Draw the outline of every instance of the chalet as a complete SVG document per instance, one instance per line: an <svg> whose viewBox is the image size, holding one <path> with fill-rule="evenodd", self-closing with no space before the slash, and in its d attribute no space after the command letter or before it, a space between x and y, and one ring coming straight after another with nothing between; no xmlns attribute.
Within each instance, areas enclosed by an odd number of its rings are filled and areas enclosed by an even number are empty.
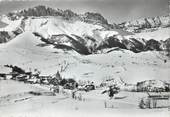
<svg viewBox="0 0 170 117"><path fill-rule="evenodd" d="M0 66L0 79L6 80L7 79L11 79L12 78L12 74L11 73L12 69L4 67L5 66Z"/></svg>
<svg viewBox="0 0 170 117"><path fill-rule="evenodd" d="M30 79L29 79L25 81L25 82L33 84L38 83L40 83L38 79L34 78Z"/></svg>
<svg viewBox="0 0 170 117"><path fill-rule="evenodd" d="M29 79L29 75L24 74L20 74L15 77L17 79L15 80L21 81L25 81Z"/></svg>
<svg viewBox="0 0 170 117"><path fill-rule="evenodd" d="M137 85L137 91L142 91L157 92L161 92L165 91L165 82L164 82L160 80L146 80L148 81L138 82Z"/></svg>
<svg viewBox="0 0 170 117"><path fill-rule="evenodd" d="M139 107L143 109L147 108L151 108L149 109L154 108L166 108L170 106L169 99L170 99L170 95L166 94L164 94L158 93L160 94L156 93L152 94L148 92L147 91L148 96L142 99L139 105Z"/></svg>
<svg viewBox="0 0 170 117"><path fill-rule="evenodd" d="M6 74L2 73L0 73L0 80L2 80L6 79Z"/></svg>
<svg viewBox="0 0 170 117"><path fill-rule="evenodd" d="M12 78L12 74L6 74L0 73L0 80L8 80Z"/></svg>
<svg viewBox="0 0 170 117"><path fill-rule="evenodd" d="M40 82L42 84L49 84L50 79L52 79L52 77L50 76L39 76Z"/></svg>
<svg viewBox="0 0 170 117"><path fill-rule="evenodd" d="M170 83L165 83L165 91L168 92L170 91Z"/></svg>

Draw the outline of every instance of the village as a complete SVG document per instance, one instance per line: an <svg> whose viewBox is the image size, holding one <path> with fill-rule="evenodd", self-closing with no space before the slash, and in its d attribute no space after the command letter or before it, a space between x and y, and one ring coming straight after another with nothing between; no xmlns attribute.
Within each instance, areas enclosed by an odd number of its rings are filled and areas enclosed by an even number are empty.
<svg viewBox="0 0 170 117"><path fill-rule="evenodd" d="M77 82L73 79L72 78L68 79L62 78L59 72L60 71L55 72L57 73L51 76L50 75L48 76L44 76L40 75L40 71L39 71L36 69L34 69L34 73L30 72L26 72L22 69L16 66L9 65L5 65L5 67L10 68L11 68L11 72L1 73L0 74L0 78L4 80L11 80L9 79L19 81L26 83L35 84L47 85L52 87L61 86L65 89L69 89L72 90L76 88L78 88L78 86L82 86L85 85L85 86L83 89L82 87L79 89L87 91L92 90L96 89L95 88L94 84L92 84L94 83L89 81L85 82L82 82L78 84L78 82Z"/></svg>
<svg viewBox="0 0 170 117"><path fill-rule="evenodd" d="M20 67L9 65L5 65L4 67L11 70L11 71L0 73L0 80L13 80L18 82L22 82L26 84L32 84L32 85L36 84L49 90L50 93L48 93L49 95L56 96L57 94L61 94L71 98L79 101L83 101L87 100L86 96L84 95L88 95L88 92L95 91L95 90L99 91L100 90L102 95L106 94L109 100L123 100L127 98L129 96L123 95L124 96L120 95L119 97L119 93L124 92L133 92L137 95L141 93L140 92L145 94L145 96L139 98L137 104L140 109L144 109L149 108L149 109L154 108L170 108L170 84L161 82L161 81L158 82L159 86L156 86L156 85L155 81L149 80L151 81L138 82L137 85L125 84L125 87L122 88L113 82L113 79L109 79L104 82L102 82L99 86L94 83L95 82L85 81L76 81L72 78L68 79L62 78L58 70L55 75L49 76L41 76L39 71L35 68L33 72L26 72L22 69ZM104 101L104 107L107 108L114 108L114 105L111 103L106 102L108 101ZM40 93L35 91L31 91L28 93L35 95L43 95ZM145 85L148 84L147 86Z"/></svg>

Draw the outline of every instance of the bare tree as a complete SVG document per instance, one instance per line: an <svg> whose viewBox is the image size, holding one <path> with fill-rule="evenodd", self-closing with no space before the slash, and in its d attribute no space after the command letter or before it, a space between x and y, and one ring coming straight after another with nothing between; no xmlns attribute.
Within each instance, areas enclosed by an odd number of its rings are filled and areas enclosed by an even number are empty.
<svg viewBox="0 0 170 117"><path fill-rule="evenodd" d="M60 71L60 73L63 72L68 68L69 65L65 60L61 66L59 73Z"/></svg>

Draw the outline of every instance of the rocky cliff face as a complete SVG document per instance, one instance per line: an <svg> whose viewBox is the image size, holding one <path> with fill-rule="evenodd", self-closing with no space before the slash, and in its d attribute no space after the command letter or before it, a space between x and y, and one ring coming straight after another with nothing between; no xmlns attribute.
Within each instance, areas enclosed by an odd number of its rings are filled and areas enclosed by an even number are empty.
<svg viewBox="0 0 170 117"><path fill-rule="evenodd" d="M143 31L152 31L156 30L160 27L170 27L170 16L168 15L164 16L162 16L154 17L144 18L131 21L121 23L120 25L119 23L120 28L124 28L122 29L132 32L139 33Z"/></svg>
<svg viewBox="0 0 170 117"><path fill-rule="evenodd" d="M54 35L49 38L43 38L41 35L33 33L37 36L42 38L41 39L41 40L48 44L50 44L54 46L56 48L67 50L74 50L78 52L80 54L87 55L97 53L101 53L105 52L102 50L108 49L108 51L104 51L108 53L110 48L114 48L117 47L121 49L124 49L129 50L135 53L137 53L145 51L162 51L166 48L168 47L167 40L165 41L160 42L153 39L149 40L145 40L143 39L139 40L134 38L126 39L122 39L117 36L111 36L102 41L98 42L94 39L93 43L92 43L89 45L86 44L90 41L85 38L74 35L74 38L65 34L55 35Z"/></svg>
<svg viewBox="0 0 170 117"><path fill-rule="evenodd" d="M60 16L68 20L79 20L89 23L97 24L102 25L109 28L113 28L115 27L115 23L114 25L109 24L108 22L101 14L97 13L85 12L87 13L80 15L81 14L77 14L73 12L72 11L67 9L68 10L55 9L44 6L43 6L39 5L41 6L35 6L37 7L26 9L28 10L23 10L15 12L12 12L8 13L8 17L12 20L15 20L23 16L26 17L33 16L37 17L44 16Z"/></svg>
<svg viewBox="0 0 170 117"><path fill-rule="evenodd" d="M4 43L10 40L10 34L9 36L8 32L3 31L1 32L0 33L0 43Z"/></svg>
<svg viewBox="0 0 170 117"><path fill-rule="evenodd" d="M16 37L18 35L22 33L23 32L19 29L18 29L14 31L0 31L0 43L5 43Z"/></svg>

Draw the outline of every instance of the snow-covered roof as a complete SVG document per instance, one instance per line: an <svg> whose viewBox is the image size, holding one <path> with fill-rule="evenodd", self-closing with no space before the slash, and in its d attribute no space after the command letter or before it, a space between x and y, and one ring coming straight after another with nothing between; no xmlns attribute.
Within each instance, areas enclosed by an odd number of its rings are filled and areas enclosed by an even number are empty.
<svg viewBox="0 0 170 117"><path fill-rule="evenodd" d="M0 73L5 74L9 74L11 72L11 68L8 68L0 65Z"/></svg>

